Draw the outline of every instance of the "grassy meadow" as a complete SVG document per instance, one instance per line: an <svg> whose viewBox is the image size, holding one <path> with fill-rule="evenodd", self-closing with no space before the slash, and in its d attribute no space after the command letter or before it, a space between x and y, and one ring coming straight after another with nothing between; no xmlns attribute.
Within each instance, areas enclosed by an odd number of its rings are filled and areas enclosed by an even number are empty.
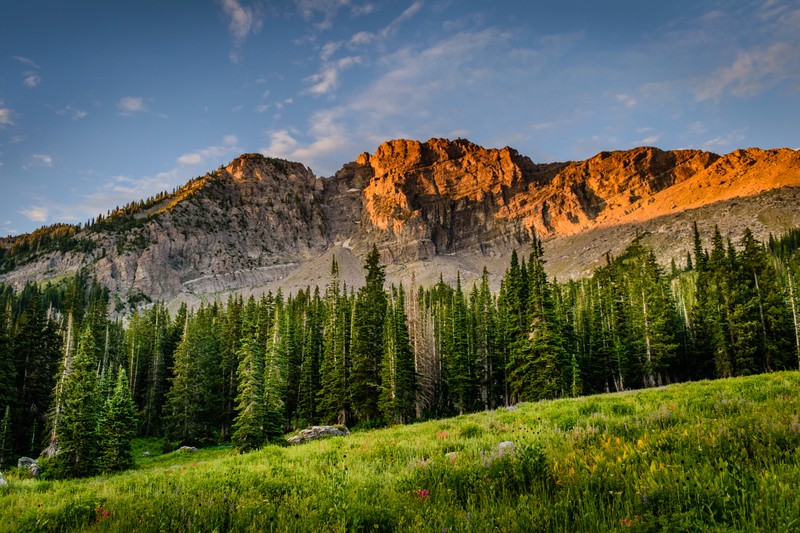
<svg viewBox="0 0 800 533"><path fill-rule="evenodd" d="M520 405L516 408L371 431L291 447L271 446L241 456L229 447L208 448L195 453L160 454L161 442L143 440L136 443L137 468L118 475L71 481L31 480L12 470L3 472L10 485L0 489L0 531L140 531L151 532L228 531L602 531L800 531L800 372L785 372L744 378L680 384L665 388ZM512 441L513 450L498 443Z"/></svg>

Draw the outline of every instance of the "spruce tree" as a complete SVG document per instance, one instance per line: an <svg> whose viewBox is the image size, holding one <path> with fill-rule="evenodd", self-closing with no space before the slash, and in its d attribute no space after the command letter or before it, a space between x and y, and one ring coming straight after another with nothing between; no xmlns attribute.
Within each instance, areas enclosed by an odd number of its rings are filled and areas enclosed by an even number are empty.
<svg viewBox="0 0 800 533"><path fill-rule="evenodd" d="M10 406L6 405L3 418L0 422L0 467L5 467L13 465L13 437L11 423L11 413Z"/></svg>
<svg viewBox="0 0 800 533"><path fill-rule="evenodd" d="M93 474L97 471L98 441L97 427L99 410L97 378L96 372L97 362L97 347L91 326L87 325L81 335L77 352L63 381L63 405L57 421L58 431L56 435L58 453L53 459L57 475L69 477L81 477Z"/></svg>
<svg viewBox="0 0 800 533"><path fill-rule="evenodd" d="M402 284L399 289L392 287L392 297L388 304L384 329L384 352L381 362L380 376L381 380L379 408L385 421L389 423L407 423L413 418L415 411L415 399L417 383L405 311L404 292Z"/></svg>
<svg viewBox="0 0 800 533"><path fill-rule="evenodd" d="M238 394L236 398L236 417L233 424L233 430L232 441L238 450L245 451L259 447L264 443L266 437L264 429L265 417L264 382L264 349L259 338L258 310L251 296L244 311L244 318L242 324L242 337L238 351L236 355L239 361L238 372Z"/></svg>
<svg viewBox="0 0 800 533"><path fill-rule="evenodd" d="M325 301L326 315L323 332L323 355L320 372L320 389L318 395L318 407L320 419L327 423L337 423L345 425L348 423L348 373L346 337L348 318L350 313L347 296L340 294L339 275L338 264L333 257L330 273L331 277L325 292Z"/></svg>
<svg viewBox="0 0 800 533"><path fill-rule="evenodd" d="M98 463L99 469L103 472L109 472L123 470L130 468L134 465L134 461L131 448L131 443L136 434L138 420L136 406L130 394L127 375L124 368L119 372L113 394L104 403L102 414L98 423L97 430L100 441Z"/></svg>
<svg viewBox="0 0 800 533"><path fill-rule="evenodd" d="M351 356L352 364L349 386L351 406L355 416L359 422L365 422L379 418L378 400L380 388L379 368L381 356L383 352L383 330L387 305L387 300L384 288L385 275L377 249L374 245L363 266L367 271L365 285L359 289L354 306L352 324Z"/></svg>

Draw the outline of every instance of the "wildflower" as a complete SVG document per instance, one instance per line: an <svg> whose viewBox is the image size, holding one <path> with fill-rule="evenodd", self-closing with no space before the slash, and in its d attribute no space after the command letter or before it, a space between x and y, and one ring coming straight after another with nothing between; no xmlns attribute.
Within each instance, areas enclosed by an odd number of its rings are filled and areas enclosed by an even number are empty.
<svg viewBox="0 0 800 533"><path fill-rule="evenodd" d="M449 458L451 463L454 464L456 461L457 456L457 452L450 452L444 455L448 458Z"/></svg>
<svg viewBox="0 0 800 533"><path fill-rule="evenodd" d="M436 436L439 439L443 439L448 437L449 436L449 432L447 431L442 431L444 432L437 433Z"/></svg>
<svg viewBox="0 0 800 533"><path fill-rule="evenodd" d="M634 526L634 521L628 518L625 518L620 521L621 526L630 528Z"/></svg>
<svg viewBox="0 0 800 533"><path fill-rule="evenodd" d="M427 499L429 496L429 491L426 489L418 489L416 492L417 496L421 499Z"/></svg>

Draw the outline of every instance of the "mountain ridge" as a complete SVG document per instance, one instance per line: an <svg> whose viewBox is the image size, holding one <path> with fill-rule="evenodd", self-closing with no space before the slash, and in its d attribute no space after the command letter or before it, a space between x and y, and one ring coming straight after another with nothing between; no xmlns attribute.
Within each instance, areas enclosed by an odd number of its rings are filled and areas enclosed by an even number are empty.
<svg viewBox="0 0 800 533"><path fill-rule="evenodd" d="M773 221L763 221L754 231L763 238L764 231L780 232L782 224L800 223L790 211L799 204L792 188L800 186L800 155L793 149L741 149L722 156L697 150L666 151L651 147L601 152L586 160L555 163L536 163L512 148L483 148L465 139L431 139L425 142L401 139L384 142L371 154L364 152L329 178L318 178L304 164L245 153L219 169L194 179L173 192L128 206L85 227L63 225L45 245L28 235L0 240L0 261L5 271L0 280L18 287L30 280L55 279L87 267L116 295L118 311L145 301L181 299L195 303L228 292L274 288L301 268L333 253L360 255L377 245L389 275L416 268L424 279L432 277L424 269L490 263L529 243L534 233L545 240L555 275L582 276L584 267L600 258L595 256L570 271L559 258L558 243L584 240L594 231L621 241L660 218L705 208L703 222L713 225L726 202L757 205L766 210L771 200L757 200L760 196L785 188L790 199ZM663 262L676 257L675 251L660 254ZM30 241L30 250L20 253L21 244ZM613 228L629 228L619 234ZM358 284L358 272L350 281Z"/></svg>

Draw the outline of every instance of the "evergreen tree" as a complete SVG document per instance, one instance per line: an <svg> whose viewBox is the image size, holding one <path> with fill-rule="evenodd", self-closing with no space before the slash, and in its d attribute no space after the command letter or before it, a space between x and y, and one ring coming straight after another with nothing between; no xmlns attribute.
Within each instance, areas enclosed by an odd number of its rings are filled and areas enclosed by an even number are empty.
<svg viewBox="0 0 800 533"><path fill-rule="evenodd" d="M3 418L0 422L0 467L5 467L13 465L13 437L11 423L11 413L10 406L6 405Z"/></svg>
<svg viewBox="0 0 800 533"><path fill-rule="evenodd" d="M323 334L323 358L321 362L320 379L320 388L318 400L318 407L320 419L329 423L333 422L346 425L348 421L348 371L346 333L350 314L347 297L340 294L338 263L333 258L331 268L331 279L326 289L325 296L326 317Z"/></svg>
<svg viewBox="0 0 800 533"><path fill-rule="evenodd" d="M473 373L469 334L469 321L467 304L462 288L459 274L457 278L456 287L453 297L450 318L451 322L449 355L450 357L446 377L453 404L459 414L463 414L472 410L476 389Z"/></svg>
<svg viewBox="0 0 800 533"><path fill-rule="evenodd" d="M512 354L510 361L510 380L512 393L522 401L555 398L563 386L560 382L560 363L568 359L556 324L552 288L544 270L543 250L540 241L534 237L529 264L527 269L529 282L527 310L528 324L524 335L518 342L518 347Z"/></svg>
<svg viewBox="0 0 800 533"><path fill-rule="evenodd" d="M53 459L56 475L71 477L81 477L91 475L97 471L98 447L97 428L99 407L96 369L97 365L97 347L91 326L87 324L80 338L77 351L63 382L63 405L57 421L58 430L56 438L58 452Z"/></svg>
<svg viewBox="0 0 800 533"><path fill-rule="evenodd" d="M292 311L293 305L292 301L284 302L282 294L278 290L275 303L274 324L271 330L272 334L267 344L264 375L264 406L265 412L264 433L267 438L274 438L282 435L287 419L288 367L289 359L294 348L296 327Z"/></svg>
<svg viewBox="0 0 800 533"><path fill-rule="evenodd" d="M110 398L105 401L97 428L97 432L100 440L99 449L98 466L102 472L109 472L122 470L130 468L134 465L134 461L131 448L131 443L136 434L136 430L138 421L137 417L136 406L130 394L127 375L124 367L118 374L115 388Z"/></svg>
<svg viewBox="0 0 800 533"><path fill-rule="evenodd" d="M416 376L414 366L414 360L410 345L404 299L404 291L402 285L398 289L392 288L392 299L389 301L384 326L384 352L381 362L381 389L379 401L379 406L381 414L387 423L408 423L415 415Z"/></svg>
<svg viewBox="0 0 800 533"><path fill-rule="evenodd" d="M353 309L351 351L352 368L349 384L350 400L354 415L359 422L365 422L379 418L378 401L380 386L379 372L381 356L383 352L383 330L387 306L387 298L383 287L385 278L384 269L380 264L378 250L374 245L365 262L364 267L367 271L365 285L359 289Z"/></svg>
<svg viewBox="0 0 800 533"><path fill-rule="evenodd" d="M219 426L223 410L220 395L221 388L219 340L220 336L217 308L201 306L195 315L187 315L182 339L175 352L170 389L166 395L164 423L165 435L169 441L190 445L200 445L216 442L219 434Z"/></svg>
<svg viewBox="0 0 800 533"><path fill-rule="evenodd" d="M264 442L266 437L264 429L265 417L264 382L264 348L259 338L259 313L253 297L250 297L244 310L244 319L242 325L243 334L237 356L239 361L238 372L238 390L236 410L237 414L233 426L233 432L232 441L238 450L245 451L261 446Z"/></svg>
<svg viewBox="0 0 800 533"><path fill-rule="evenodd" d="M316 423L318 419L317 394L320 389L320 363L324 344L323 335L323 307L318 288L305 310L303 324L302 360L300 371L297 418L300 426L310 425Z"/></svg>

